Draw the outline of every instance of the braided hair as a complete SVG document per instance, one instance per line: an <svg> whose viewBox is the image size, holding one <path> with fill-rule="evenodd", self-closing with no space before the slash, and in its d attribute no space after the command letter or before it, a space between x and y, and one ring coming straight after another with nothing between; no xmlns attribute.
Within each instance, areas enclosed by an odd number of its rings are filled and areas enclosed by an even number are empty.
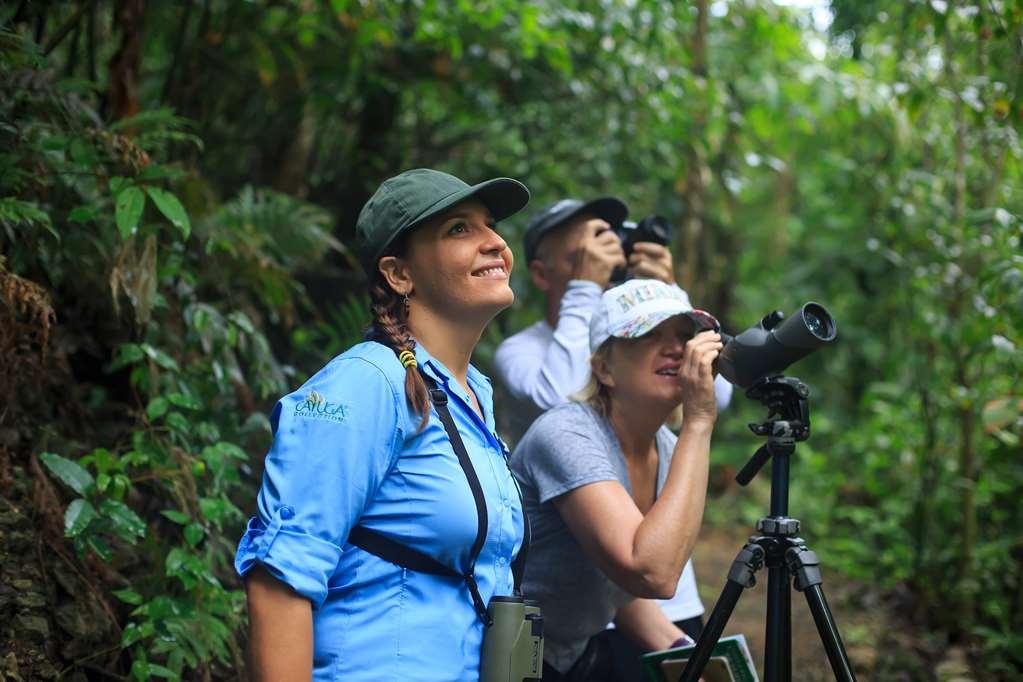
<svg viewBox="0 0 1023 682"><path fill-rule="evenodd" d="M408 315L407 298L394 292L381 273L377 272L373 277L370 288L371 308L373 319L367 337L391 348L397 356L406 351L414 352L416 345L408 326ZM429 421L430 403L427 387L415 364L406 364L405 392L408 402L421 419L418 429L422 430Z"/></svg>

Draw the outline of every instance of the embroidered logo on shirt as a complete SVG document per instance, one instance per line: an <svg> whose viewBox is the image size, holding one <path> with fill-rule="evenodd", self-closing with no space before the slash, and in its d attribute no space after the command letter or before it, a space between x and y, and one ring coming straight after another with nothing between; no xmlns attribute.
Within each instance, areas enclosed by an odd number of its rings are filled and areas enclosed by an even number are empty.
<svg viewBox="0 0 1023 682"><path fill-rule="evenodd" d="M328 401L324 396L316 391L310 391L308 395L300 402L296 406L294 413L296 417L301 417L315 419L323 419L340 423L344 422L347 416L349 407L342 403Z"/></svg>

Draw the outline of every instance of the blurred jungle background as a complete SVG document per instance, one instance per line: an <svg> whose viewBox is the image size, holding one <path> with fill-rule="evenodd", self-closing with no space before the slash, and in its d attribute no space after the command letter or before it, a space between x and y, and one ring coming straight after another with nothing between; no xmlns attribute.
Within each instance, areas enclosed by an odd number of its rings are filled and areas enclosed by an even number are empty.
<svg viewBox="0 0 1023 682"><path fill-rule="evenodd" d="M381 180L403 169L431 165L472 181L501 174L520 178L534 191L531 207L502 226L520 257L514 280L518 302L488 329L476 361L486 371L499 340L541 316L521 258L521 233L531 211L566 195L616 194L628 201L636 218L655 211L671 218L678 280L698 305L716 313L734 334L777 307L789 313L806 300L822 301L837 318L840 340L789 370L811 385L814 433L793 459L791 511L825 564L825 584L861 680L1006 680L1023 678L1023 353L1023 157L1023 0L836 0L819 2L620 0L180 0L22 0L0 3L0 680L244 679L245 599L231 568L234 546L253 507L273 402L360 337L367 319L364 275L352 258L353 228L360 206ZM697 563L708 609L752 521L767 512L767 476L742 489L731 478L760 443L744 426L766 415L738 392L714 439L712 488ZM795 672L800 680L830 678L823 653L810 651ZM755 613L741 630L753 637L762 627L762 592L743 600ZM811 624L796 649L816 638Z"/></svg>

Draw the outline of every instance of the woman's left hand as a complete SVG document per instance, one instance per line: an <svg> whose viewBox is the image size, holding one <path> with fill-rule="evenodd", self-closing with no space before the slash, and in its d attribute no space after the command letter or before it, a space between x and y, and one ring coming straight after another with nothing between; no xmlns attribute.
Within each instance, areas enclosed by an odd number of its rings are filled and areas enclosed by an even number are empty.
<svg viewBox="0 0 1023 682"><path fill-rule="evenodd" d="M720 335L714 332L709 331L699 333L686 343L678 376L682 391L682 402L686 421L690 423L695 420L714 422L718 413L714 387L713 364L723 347Z"/></svg>

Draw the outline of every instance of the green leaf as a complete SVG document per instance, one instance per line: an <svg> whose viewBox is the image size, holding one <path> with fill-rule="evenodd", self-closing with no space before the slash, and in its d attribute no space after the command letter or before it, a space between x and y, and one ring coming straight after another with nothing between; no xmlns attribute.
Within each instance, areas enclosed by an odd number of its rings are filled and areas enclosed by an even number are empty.
<svg viewBox="0 0 1023 682"><path fill-rule="evenodd" d="M68 151L70 157L76 164L88 166L96 163L96 156L95 149L90 141L77 137L71 140Z"/></svg>
<svg viewBox="0 0 1023 682"><path fill-rule="evenodd" d="M98 212L95 207L87 205L82 205L71 210L68 214L68 222L85 223L94 220Z"/></svg>
<svg viewBox="0 0 1023 682"><path fill-rule="evenodd" d="M61 135L52 135L44 138L40 141L40 148L47 151L62 151L68 146L69 140L67 136Z"/></svg>
<svg viewBox="0 0 1023 682"><path fill-rule="evenodd" d="M124 629L122 633L121 646L126 648L143 638L144 634L141 628L135 623L129 623Z"/></svg>
<svg viewBox="0 0 1023 682"><path fill-rule="evenodd" d="M147 407L147 416L152 421L158 419L166 413L170 404L167 399L163 397L156 397L150 401Z"/></svg>
<svg viewBox="0 0 1023 682"><path fill-rule="evenodd" d="M188 561L189 555L183 550L179 548L174 548L168 554L165 560L165 567L166 575L173 577L182 573Z"/></svg>
<svg viewBox="0 0 1023 682"><path fill-rule="evenodd" d="M78 462L83 465L92 465L98 472L106 472L121 469L120 459L115 455L105 448L100 447L95 449Z"/></svg>
<svg viewBox="0 0 1023 682"><path fill-rule="evenodd" d="M112 176L108 182L108 186L111 194L116 195L123 189L131 184L131 179L120 176Z"/></svg>
<svg viewBox="0 0 1023 682"><path fill-rule="evenodd" d="M143 597L138 593L130 589L123 589L121 590L115 590L112 592L117 598L126 603L134 605L139 605L143 603Z"/></svg>
<svg viewBox="0 0 1023 682"><path fill-rule="evenodd" d="M165 419L168 426L177 431L183 433L189 433L191 430L191 425L187 418L179 412L170 412Z"/></svg>
<svg viewBox="0 0 1023 682"><path fill-rule="evenodd" d="M203 538L205 534L204 530L200 524L196 523L192 523L185 527L183 532L186 542L193 547L197 546Z"/></svg>
<svg viewBox="0 0 1023 682"><path fill-rule="evenodd" d="M197 410L201 408L201 404L197 399L192 396L179 393L172 393L167 395L167 399L175 406L187 409Z"/></svg>
<svg viewBox="0 0 1023 682"><path fill-rule="evenodd" d="M156 163L152 163L140 172L138 178L146 180L161 180L176 179L185 173L181 170L165 166Z"/></svg>
<svg viewBox="0 0 1023 682"><path fill-rule="evenodd" d="M189 515L177 510L169 510L162 510L160 513L166 518L177 524L184 525L189 523L193 520Z"/></svg>
<svg viewBox="0 0 1023 682"><path fill-rule="evenodd" d="M43 464L60 480L73 490L80 495L85 495L94 484L93 476L76 462L52 453L42 453L39 457Z"/></svg>
<svg viewBox="0 0 1023 682"><path fill-rule="evenodd" d="M190 233L191 226L189 218L184 207L175 195L165 190L154 187L147 187L146 189L149 195L160 211L173 225L181 231L183 238L187 239Z"/></svg>
<svg viewBox="0 0 1023 682"><path fill-rule="evenodd" d="M142 660L137 660L132 664L131 671L132 676L139 682L144 682L150 679L152 675L151 676L150 664Z"/></svg>
<svg viewBox="0 0 1023 682"><path fill-rule="evenodd" d="M126 239L133 234L137 227L145 205L145 194L137 187L133 185L124 188L116 195L115 212L115 218L118 229L123 239Z"/></svg>
<svg viewBox="0 0 1023 682"><path fill-rule="evenodd" d="M131 482L129 478L123 474L116 474L112 479L111 497L115 499L121 499L131 486Z"/></svg>
<svg viewBox="0 0 1023 682"><path fill-rule="evenodd" d="M227 441L219 441L214 447L225 456L244 461L248 461L248 456L244 450L235 444Z"/></svg>
<svg viewBox="0 0 1023 682"><path fill-rule="evenodd" d="M96 486L99 492L105 492L109 485L112 480L111 476L106 473L100 473L96 478Z"/></svg>
<svg viewBox="0 0 1023 682"><path fill-rule="evenodd" d="M82 533L89 525L93 521L99 517L93 505L85 499L80 498L73 501L68 507L65 513L64 521L65 533L66 537L76 537Z"/></svg>
<svg viewBox="0 0 1023 682"><path fill-rule="evenodd" d="M215 525L220 526L223 522L232 518L241 519L242 515L239 509L227 500L219 498L199 498L199 504L200 510L204 518L208 520Z"/></svg>
<svg viewBox="0 0 1023 682"><path fill-rule="evenodd" d="M148 668L150 675L167 679L174 679L179 676L171 670L163 666L156 664L149 664Z"/></svg>
<svg viewBox="0 0 1023 682"><path fill-rule="evenodd" d="M93 534L87 538L87 544L97 555L103 562L109 562L112 558L113 554L110 548L104 540L97 535Z"/></svg>
<svg viewBox="0 0 1023 682"><path fill-rule="evenodd" d="M177 372L181 370L176 361L169 355L163 351L148 344L141 344L141 348L147 356L151 358L156 364L165 369Z"/></svg>
<svg viewBox="0 0 1023 682"><path fill-rule="evenodd" d="M117 354L114 360L109 367L109 371L115 371L128 365L134 364L141 360L145 357L142 347L137 344L129 343L119 345L117 350Z"/></svg>
<svg viewBox="0 0 1023 682"><path fill-rule="evenodd" d="M20 223L42 227L48 231L54 238L60 241L60 235L54 230L49 214L40 208L36 202L23 201L13 197L2 197L0 201L0 222Z"/></svg>
<svg viewBox="0 0 1023 682"><path fill-rule="evenodd" d="M100 513L112 522L114 532L127 541L134 543L135 539L144 537L146 527L144 521L130 508L122 502L106 498L100 505Z"/></svg>
<svg viewBox="0 0 1023 682"><path fill-rule="evenodd" d="M243 313L239 311L235 311L228 315L228 320L229 320L240 328L245 332L250 335L255 333L255 329L250 319Z"/></svg>

